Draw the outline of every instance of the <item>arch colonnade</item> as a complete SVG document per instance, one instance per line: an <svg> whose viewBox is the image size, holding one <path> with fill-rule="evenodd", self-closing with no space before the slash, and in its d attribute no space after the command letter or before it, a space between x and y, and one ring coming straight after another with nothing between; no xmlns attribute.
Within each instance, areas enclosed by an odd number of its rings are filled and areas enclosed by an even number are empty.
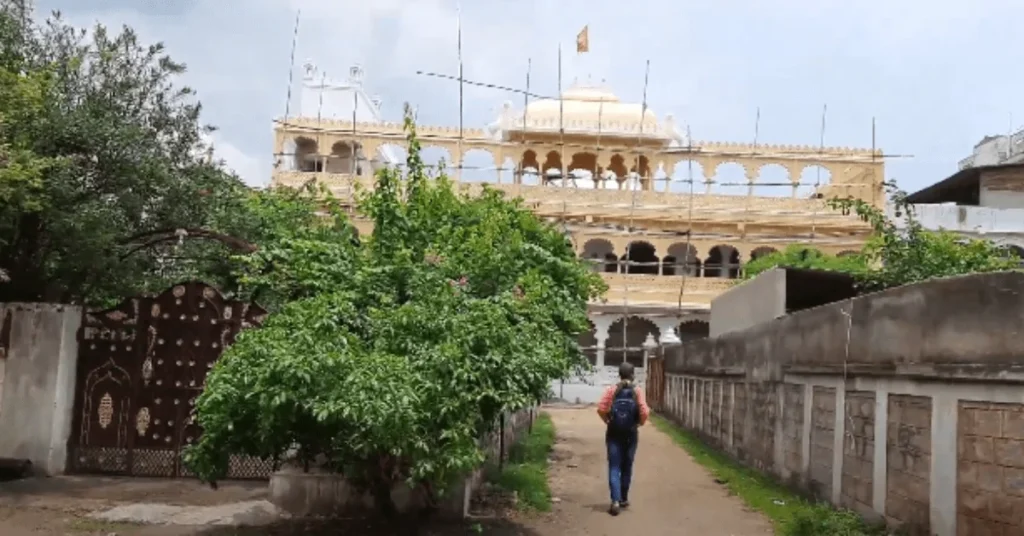
<svg viewBox="0 0 1024 536"><path fill-rule="evenodd" d="M538 134L539 139L517 142L498 139L484 130L420 125L416 127L422 149L438 155L460 176L476 169L485 175L475 174L478 181L512 184L544 184L574 180L589 181L589 188L610 189L634 189L638 183L643 190L689 192L689 184L675 185L693 179L693 193L752 194L774 197L808 197L818 185L842 189L844 194L870 199L880 192L883 166L878 151L851 148L748 144L721 142L696 142L692 148L669 148L662 145L634 147L595 144L601 138L570 136L561 141ZM353 174L363 176L372 172L370 163L379 163L382 150L402 159L406 144L402 125L390 123L360 123L296 118L275 127L275 153L286 170Z"/></svg>
<svg viewBox="0 0 1024 536"><path fill-rule="evenodd" d="M740 247L724 244L673 242L662 253L648 240L634 240L616 245L606 238L591 238L584 243L579 253L580 257L591 262L595 271L607 273L702 277L735 279L740 277L745 263L781 250L771 246L750 246ZM843 250L836 253L841 256L855 254L855 250ZM698 248L702 245L706 246L704 250Z"/></svg>

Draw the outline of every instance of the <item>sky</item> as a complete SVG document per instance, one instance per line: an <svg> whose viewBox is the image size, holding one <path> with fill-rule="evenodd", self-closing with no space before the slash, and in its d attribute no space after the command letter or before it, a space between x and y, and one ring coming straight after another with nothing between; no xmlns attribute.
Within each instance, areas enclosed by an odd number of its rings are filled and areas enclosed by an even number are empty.
<svg viewBox="0 0 1024 536"><path fill-rule="evenodd" d="M827 106L824 140L826 146L870 147L872 117L876 122L876 144L887 153L886 176L911 192L949 176L985 135L1005 133L1024 125L1024 101L1018 99L1024 75L1010 60L1023 48L1024 2L1017 0L639 0L616 2L599 0L463 0L461 10L465 78L521 89L531 61L531 89L542 94L557 94L557 48L564 50L563 79L602 80L626 102L643 100L645 62L651 61L647 101L659 118L671 112L679 123L688 125L695 140L754 142L756 114L759 143L817 145L820 140L823 107ZM272 119L285 115L292 40L297 12L301 13L293 83L297 85L306 59L340 80L354 62L364 66L367 89L383 98L385 119L400 121L404 101L417 106L419 123L458 126L459 102L457 82L416 75L417 70L457 75L457 27L459 4L456 0L36 0L38 16L57 10L76 25L132 26L146 42L163 41L172 57L189 67L181 82L197 90L204 107L204 120L220 129L213 135L218 156L252 186L268 184L272 162ZM463 105L465 126L482 127L495 120L503 102L522 98L499 90L467 86ZM581 57L575 54L575 35L588 24L591 52Z"/></svg>

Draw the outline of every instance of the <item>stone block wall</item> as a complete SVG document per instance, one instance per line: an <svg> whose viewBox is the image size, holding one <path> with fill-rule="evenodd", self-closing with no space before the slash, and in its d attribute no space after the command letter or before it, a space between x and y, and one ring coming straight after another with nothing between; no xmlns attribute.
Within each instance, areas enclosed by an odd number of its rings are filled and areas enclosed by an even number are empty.
<svg viewBox="0 0 1024 536"><path fill-rule="evenodd" d="M812 391L813 398L812 402L811 425L808 430L810 447L809 452L810 456L808 476L809 490L815 496L822 499L828 499L832 498L834 450L835 445L834 436L836 416L835 408L836 400L835 389L829 387L813 386Z"/></svg>
<svg viewBox="0 0 1024 536"><path fill-rule="evenodd" d="M873 392L851 391L846 393L845 431L842 470L842 480L840 488L841 505L864 514L871 512L874 451L874 421L875 397Z"/></svg>
<svg viewBox="0 0 1024 536"><path fill-rule="evenodd" d="M746 464L833 504L854 510L870 520L880 519L912 536L1004 536L1024 534L1024 338L1019 337L1019 313L1024 310L1024 273L1001 273L940 280L900 288L808 310L716 338L685 343L681 347L663 349L664 414Z"/></svg>
<svg viewBox="0 0 1024 536"><path fill-rule="evenodd" d="M905 525L919 527L923 530L929 527L931 459L931 400L927 397L902 395L890 395L888 402L888 415L886 433L888 440L886 447L886 487L885 518L890 525L899 526Z"/></svg>
<svg viewBox="0 0 1024 536"><path fill-rule="evenodd" d="M667 374L662 413L748 465L768 473L819 498L853 510L872 520L883 519L893 527L902 527L908 535L1024 535L1024 404L970 400L994 389L997 399L1024 398L1024 388L995 388L982 386L944 391L940 383L921 389L920 385L864 378L831 381L830 387L812 383L826 379L795 379L772 388L753 382L735 382ZM950 413L936 414L932 407L940 403L955 409ZM949 530L929 532L935 522L943 523ZM938 510L940 504L951 509Z"/></svg>
<svg viewBox="0 0 1024 536"><path fill-rule="evenodd" d="M799 475L803 470L803 443L802 439L804 412L804 389L798 385L784 385L782 436L783 475L788 479L793 475Z"/></svg>
<svg viewBox="0 0 1024 536"><path fill-rule="evenodd" d="M957 509L959 530L966 534L995 534L999 535L1024 534L1024 405L961 401L958 408L957 489Z"/></svg>

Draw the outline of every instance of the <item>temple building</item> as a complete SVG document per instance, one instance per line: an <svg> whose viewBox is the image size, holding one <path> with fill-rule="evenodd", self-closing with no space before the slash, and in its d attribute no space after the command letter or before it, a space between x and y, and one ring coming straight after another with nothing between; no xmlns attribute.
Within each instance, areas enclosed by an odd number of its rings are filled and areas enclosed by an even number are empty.
<svg viewBox="0 0 1024 536"><path fill-rule="evenodd" d="M580 256L591 261L610 287L606 295L588 307L593 329L581 341L596 368L593 373L555 388L564 399L594 401L603 385L614 380L618 364L627 359L644 371L644 342L674 336L684 339L708 336L709 301L738 282L747 261L798 243L836 255L859 250L869 234L868 226L852 215L844 215L825 206L827 198L852 196L883 207L884 164L881 150L791 145L759 145L689 140L685 128L671 114L659 118L653 109L639 103L623 102L604 85L574 84L557 98L533 100L518 108L506 102L493 122L478 129L449 126L416 125L423 148L443 152L451 176L468 192L480 191L482 180L514 197L521 197L536 214L563 227ZM272 184L297 186L315 178L341 199L352 199L355 184L372 185L373 171L383 166L400 164L405 142L401 122L382 119L380 102L364 92L362 68L354 67L345 83L332 83L307 64L299 115L274 122L276 164ZM361 234L370 231L369 222L355 219ZM476 179L467 181L471 158Z"/></svg>

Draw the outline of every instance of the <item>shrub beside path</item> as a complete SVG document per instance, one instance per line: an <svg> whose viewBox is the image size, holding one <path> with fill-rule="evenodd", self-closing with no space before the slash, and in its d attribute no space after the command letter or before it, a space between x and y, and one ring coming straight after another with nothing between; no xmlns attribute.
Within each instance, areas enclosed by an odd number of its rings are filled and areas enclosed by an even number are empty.
<svg viewBox="0 0 1024 536"><path fill-rule="evenodd" d="M606 513L609 504L604 429L593 408L548 408L548 412L554 422L557 438L549 471L552 493L556 500L551 514L522 522L540 536L586 535L591 536L633 534L640 536L678 536L690 534L704 536L751 536L773 534L772 523L759 513L749 510L738 497L732 496L668 436L649 424L642 427L631 489L631 507L615 518Z"/></svg>

